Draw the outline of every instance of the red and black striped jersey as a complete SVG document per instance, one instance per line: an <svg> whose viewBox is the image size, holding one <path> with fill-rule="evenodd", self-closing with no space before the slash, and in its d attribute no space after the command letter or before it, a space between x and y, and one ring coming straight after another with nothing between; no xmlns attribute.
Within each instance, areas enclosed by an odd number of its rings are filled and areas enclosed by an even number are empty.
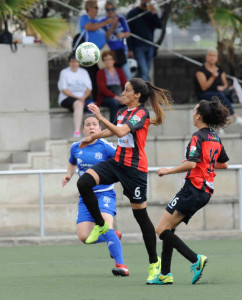
<svg viewBox="0 0 242 300"><path fill-rule="evenodd" d="M228 161L229 159L224 148L220 139L214 130L210 128L203 128L198 131L194 133L186 151L186 159L189 161L195 162L197 163L195 168L187 172L185 179L190 181L195 187L208 193L212 194L214 190L213 182L216 175L214 168L216 162L224 163Z"/></svg>
<svg viewBox="0 0 242 300"><path fill-rule="evenodd" d="M118 146L114 158L114 160L127 166L136 168L141 171L148 172L148 163L146 155L144 150L150 122L149 112L142 104L137 107L132 109L125 107L119 110L117 114L117 118L115 123L118 127L122 127L125 123L131 128L131 132L122 137L118 139Z"/></svg>

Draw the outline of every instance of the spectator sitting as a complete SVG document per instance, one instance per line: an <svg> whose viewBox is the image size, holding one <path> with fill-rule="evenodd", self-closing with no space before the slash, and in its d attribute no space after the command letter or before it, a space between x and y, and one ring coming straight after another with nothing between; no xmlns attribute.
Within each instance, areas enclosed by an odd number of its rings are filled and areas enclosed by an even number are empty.
<svg viewBox="0 0 242 300"><path fill-rule="evenodd" d="M122 99L121 94L124 88L126 82L126 78L124 73L121 68L115 68L114 65L115 61L115 57L112 51L105 51L102 55L102 59L104 63L105 68L98 71L97 76L98 93L97 102L97 106L104 106L109 108L110 112L110 122L114 122L115 118L116 118L116 114L120 107L122 103Z"/></svg>
<svg viewBox="0 0 242 300"><path fill-rule="evenodd" d="M96 18L98 10L98 6L97 1L89 1L89 0L85 2L85 7L87 14L82 15L80 19L80 28L81 34L84 33L84 39L97 45L100 50L104 48L104 46L106 43L106 36L105 32L103 28L105 25L110 24L114 21L113 19L109 18L104 21L100 21ZM96 78L97 72L99 68L97 67L103 67L103 66L95 64L95 65L87 68L87 70L90 76L92 82L93 88L93 98L96 99L97 89L96 82Z"/></svg>
<svg viewBox="0 0 242 300"><path fill-rule="evenodd" d="M106 37L108 44L110 48L115 54L115 60L117 66L122 68L128 81L131 77L131 74L129 65L127 59L127 48L124 42L124 39L130 37L130 31L126 21L122 16L116 14L116 6L113 1L107 0L105 6L107 16L102 20L106 20L111 17L114 21L114 22L105 26L104 29L106 32Z"/></svg>
<svg viewBox="0 0 242 300"><path fill-rule="evenodd" d="M234 110L230 101L225 94L225 90L227 89L228 85L225 73L221 67L216 65L218 59L218 55L216 50L209 50L206 55L205 62L203 66L199 67L195 74L194 80L195 90L197 97L199 101L204 99L210 101L211 101L213 97L218 97L223 104L228 108L235 121L238 125L242 125L242 118L237 115Z"/></svg>
<svg viewBox="0 0 242 300"><path fill-rule="evenodd" d="M80 135L80 130L82 121L83 111L84 107L86 109L88 104L94 102L89 97L91 93L92 89L92 84L88 72L84 69L79 67L79 63L76 59L73 52L68 58L69 62L69 66L61 71L58 83L58 88L60 92L58 100L59 105L68 109L73 112L74 130L74 137L79 139Z"/></svg>
<svg viewBox="0 0 242 300"><path fill-rule="evenodd" d="M146 81L149 81L149 74L153 60L154 54L154 46L133 37L127 39L129 51L129 57L133 58L133 57L137 60L138 64L139 72L139 77ZM161 28L162 24L161 23L161 19L159 18L153 5L149 4L149 9L150 11L143 15L129 22L130 32L140 37L149 41L153 42L154 29ZM140 0L140 6L134 8L128 13L127 18L128 20L140 14L145 12L148 8L147 9L147 4L151 0Z"/></svg>

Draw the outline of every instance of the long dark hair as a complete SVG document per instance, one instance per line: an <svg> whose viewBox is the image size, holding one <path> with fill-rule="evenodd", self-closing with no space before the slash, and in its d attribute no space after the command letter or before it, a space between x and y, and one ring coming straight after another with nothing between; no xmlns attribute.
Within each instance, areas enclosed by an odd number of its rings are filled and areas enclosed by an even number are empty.
<svg viewBox="0 0 242 300"><path fill-rule="evenodd" d="M141 93L139 100L140 103L145 103L149 100L151 104L152 108L155 113L155 118L151 120L151 124L158 125L162 123L165 117L164 111L162 107L162 105L164 105L171 109L171 105L172 99L169 91L159 88L144 80L140 78L133 78L129 80L129 81L133 88L135 93Z"/></svg>
<svg viewBox="0 0 242 300"><path fill-rule="evenodd" d="M216 128L223 128L226 124L230 123L228 118L230 114L230 113L227 107L225 107L217 97L213 97L212 101L202 100L198 103L197 114L201 114L204 123L206 123L209 127Z"/></svg>

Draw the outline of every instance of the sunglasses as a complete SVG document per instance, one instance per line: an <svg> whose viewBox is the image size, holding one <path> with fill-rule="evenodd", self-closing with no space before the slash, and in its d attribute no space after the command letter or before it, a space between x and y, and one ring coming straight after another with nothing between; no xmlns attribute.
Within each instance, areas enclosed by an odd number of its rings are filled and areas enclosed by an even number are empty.
<svg viewBox="0 0 242 300"><path fill-rule="evenodd" d="M106 12L113 12L117 9L114 8L106 8Z"/></svg>
<svg viewBox="0 0 242 300"><path fill-rule="evenodd" d="M97 10L100 9L96 6L93 6L91 7Z"/></svg>

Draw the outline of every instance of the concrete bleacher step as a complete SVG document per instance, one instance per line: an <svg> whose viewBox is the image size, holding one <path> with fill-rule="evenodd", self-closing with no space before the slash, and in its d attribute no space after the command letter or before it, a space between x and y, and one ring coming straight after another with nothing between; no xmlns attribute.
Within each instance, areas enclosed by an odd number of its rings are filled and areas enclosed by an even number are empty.
<svg viewBox="0 0 242 300"><path fill-rule="evenodd" d="M184 104L182 105L174 105L174 110L165 110L166 117L164 123L158 126L150 126L149 130L149 134L152 136L165 135L163 136L183 135L192 134L196 129L193 125L192 121L192 117L193 111L195 104ZM67 110L63 108L56 108L50 109L51 129L51 139L63 139L72 137L73 133L73 115ZM242 126L236 125L234 122L225 128L225 133L233 133L242 134ZM234 104L235 111L242 116L242 104ZM105 108L101 108L101 111L106 118L109 118L109 111ZM152 119L154 115L151 109L151 107L148 107Z"/></svg>
<svg viewBox="0 0 242 300"><path fill-rule="evenodd" d="M36 150L31 152L17 152L12 155L12 163L0 165L1 169L9 170L29 168L34 169L55 169L66 168L68 160L70 148L75 139L63 140L50 140L31 143L31 149ZM150 136L149 134L146 144L146 150L149 166L168 166L180 164L184 157L185 149L188 144L191 137L187 135L179 136ZM230 164L242 164L242 135L238 134L227 134L222 137L223 143L230 159ZM117 145L117 138L115 137L108 139Z"/></svg>
<svg viewBox="0 0 242 300"><path fill-rule="evenodd" d="M10 175L6 176L0 176L1 193L0 204L0 236L22 234L28 234L37 235L39 231L39 194L38 175L25 175L19 176ZM207 206L196 214L191 222L193 230L239 229L239 214L238 197L237 174L236 170L228 169L230 170L218 170L215 182L215 193ZM78 192L76 186L77 175L75 175L65 188L62 188L61 183L64 174L44 174L43 179L44 209L44 217L47 234L70 233L75 233L75 222L78 199ZM154 224L157 224L162 212L167 204L174 196L178 190L182 187L184 174L176 174L160 178L154 173L150 173L148 179L148 190L147 194L149 214ZM133 217L129 200L122 193L122 188L120 184L116 184L115 188L117 195L117 206L118 210L115 223L119 230L126 233L134 233L139 231L138 226ZM181 226L182 230L186 230L185 226Z"/></svg>
<svg viewBox="0 0 242 300"><path fill-rule="evenodd" d="M216 203L212 199L208 205L194 216L190 222L188 227L182 224L181 223L180 230L186 231L192 228L195 230L226 230L239 229L239 211L238 200L236 197L233 201L222 198L220 203ZM39 235L40 222L38 201L34 204L12 205L0 205L0 236L4 236ZM44 215L45 231L47 235L62 234L68 234L75 233L76 229L75 223L77 210L78 197L75 197L75 203L68 202L68 197L66 203L46 203L44 206ZM139 232L138 226L133 216L128 199L125 199L125 205L119 202L117 204L117 214L115 220L116 228L122 232L127 233L134 233ZM148 202L148 209L149 215L153 223L157 224L168 202L166 203L152 202Z"/></svg>

